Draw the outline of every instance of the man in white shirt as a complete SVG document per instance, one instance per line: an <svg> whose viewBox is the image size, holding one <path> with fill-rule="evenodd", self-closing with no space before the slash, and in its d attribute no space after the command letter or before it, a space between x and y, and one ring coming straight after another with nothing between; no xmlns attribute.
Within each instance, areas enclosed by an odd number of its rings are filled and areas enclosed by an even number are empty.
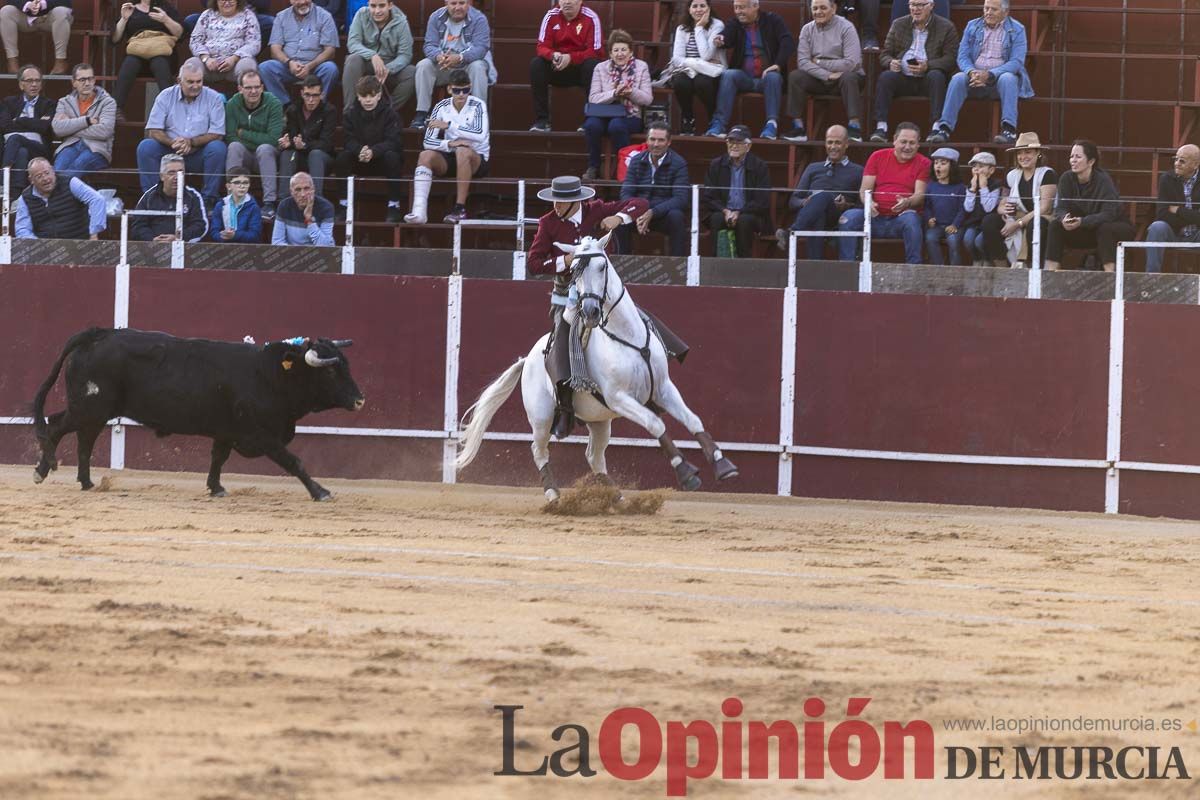
<svg viewBox="0 0 1200 800"><path fill-rule="evenodd" d="M426 124L423 147L414 176L413 210L404 217L407 223L424 224L427 220L427 203L433 177L447 175L457 178L456 202L443 221L453 224L467 217L466 203L472 178L486 175L490 153L488 112L485 102L472 95L472 80L467 70L457 69L451 73L447 92L450 96L437 104Z"/></svg>

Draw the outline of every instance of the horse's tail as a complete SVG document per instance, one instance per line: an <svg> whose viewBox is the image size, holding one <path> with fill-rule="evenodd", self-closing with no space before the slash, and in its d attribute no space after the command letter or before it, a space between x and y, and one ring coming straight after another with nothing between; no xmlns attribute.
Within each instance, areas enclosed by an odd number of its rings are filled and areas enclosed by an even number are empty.
<svg viewBox="0 0 1200 800"><path fill-rule="evenodd" d="M456 464L456 469L461 470L471 463L477 454L482 443L483 437L495 414L512 393L520 380L525 359L523 356L494 381L486 387L476 402L467 411L463 418L471 417L463 427Z"/></svg>
<svg viewBox="0 0 1200 800"><path fill-rule="evenodd" d="M44 412L46 397L56 382L65 361L72 351L81 345L91 343L108 333L107 330L93 327L83 331L71 337L67 342L53 366L49 375L39 388L33 402L32 412L35 434L38 440L44 442L48 435L48 427Z"/></svg>

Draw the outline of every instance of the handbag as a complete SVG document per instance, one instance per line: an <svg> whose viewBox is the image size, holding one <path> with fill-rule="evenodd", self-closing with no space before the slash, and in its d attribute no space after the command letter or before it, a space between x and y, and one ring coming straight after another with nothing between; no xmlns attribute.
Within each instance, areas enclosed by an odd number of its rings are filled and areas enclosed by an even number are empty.
<svg viewBox="0 0 1200 800"><path fill-rule="evenodd" d="M626 116L627 112L623 103L589 103L585 103L584 110L585 116L600 118L618 118Z"/></svg>
<svg viewBox="0 0 1200 800"><path fill-rule="evenodd" d="M736 233L733 229L724 228L717 232L716 251L717 258L737 258L737 250Z"/></svg>
<svg viewBox="0 0 1200 800"><path fill-rule="evenodd" d="M170 56L174 51L177 38L163 31L149 30L142 30L129 39L126 48L126 54L145 59Z"/></svg>

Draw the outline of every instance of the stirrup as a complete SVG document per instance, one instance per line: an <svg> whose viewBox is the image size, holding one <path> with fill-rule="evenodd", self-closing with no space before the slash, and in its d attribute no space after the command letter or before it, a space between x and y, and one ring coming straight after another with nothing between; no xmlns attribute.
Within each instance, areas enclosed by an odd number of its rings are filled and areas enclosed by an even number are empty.
<svg viewBox="0 0 1200 800"><path fill-rule="evenodd" d="M552 424L552 434L555 438L560 439L566 438L572 434L576 425L576 420L572 409L557 406L555 410L555 415Z"/></svg>

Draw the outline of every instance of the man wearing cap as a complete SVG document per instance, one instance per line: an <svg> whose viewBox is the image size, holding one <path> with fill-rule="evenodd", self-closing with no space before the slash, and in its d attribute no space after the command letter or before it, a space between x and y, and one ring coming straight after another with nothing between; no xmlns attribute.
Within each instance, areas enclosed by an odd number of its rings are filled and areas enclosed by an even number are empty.
<svg viewBox="0 0 1200 800"><path fill-rule="evenodd" d="M865 201L866 191L873 191L872 201L868 208L851 208L839 218L839 231L862 231L864 224L864 215L870 213L872 238L903 238L906 262L912 264L921 263L923 238L919 210L922 206L931 166L930 160L918 152L920 129L913 122L902 122L897 127L893 140L893 148L877 150L867 159L860 188L860 197ZM839 258L846 261L854 261L858 243L855 237L841 237L838 244Z"/></svg>
<svg viewBox="0 0 1200 800"><path fill-rule="evenodd" d="M726 141L727 153L713 160L708 170L702 195L702 207L703 217L714 234L714 251L716 247L716 234L725 228L734 232L737 258L746 258L752 255L754 237L759 232L770 230L770 183L768 167L764 161L751 153L751 132L745 125L736 125L729 131Z"/></svg>
<svg viewBox="0 0 1200 800"><path fill-rule="evenodd" d="M825 161L814 161L805 168L789 201L789 207L797 213L790 227L791 231L836 229L839 216L848 209L859 204L859 188L862 182L863 167L850 161L846 155L848 144L848 131L843 125L832 125L827 130L824 138L826 157ZM808 235L805 239L808 260L818 260L824 257L826 237ZM788 229L779 228L776 232L779 248L787 250Z"/></svg>
<svg viewBox="0 0 1200 800"><path fill-rule="evenodd" d="M554 274L554 283L551 298L551 315L554 325L547 367L557 389L558 404L556 410L553 432L558 439L568 436L574 428L573 391L569 386L570 374L568 339L575 299L571 297L570 257L555 249L555 243L576 244L585 236L598 237L621 226L630 224L649 210L649 201L639 196L609 203L595 198L595 191L589 187L584 187L577 176L555 177L550 188L539 191L538 198L553 202L553 209L541 217L527 260L529 272L536 274Z"/></svg>
<svg viewBox="0 0 1200 800"><path fill-rule="evenodd" d="M886 142L888 130L887 120L893 97L926 96L930 99L930 121L934 124L941 116L949 76L954 73L959 42L958 31L949 19L934 14L932 0L908 0L908 16L903 16L892 23L878 59L884 71L877 78L875 105L876 130L871 136L871 141Z"/></svg>
<svg viewBox="0 0 1200 800"><path fill-rule="evenodd" d="M1146 242L1200 242L1200 195L1196 192L1197 178L1200 173L1200 148L1193 144L1188 144L1179 148L1174 158L1174 171L1160 176L1158 191L1158 209L1156 221L1151 224L1147 232ZM1147 248L1146 253L1146 272L1161 272L1163 258L1163 248Z"/></svg>

